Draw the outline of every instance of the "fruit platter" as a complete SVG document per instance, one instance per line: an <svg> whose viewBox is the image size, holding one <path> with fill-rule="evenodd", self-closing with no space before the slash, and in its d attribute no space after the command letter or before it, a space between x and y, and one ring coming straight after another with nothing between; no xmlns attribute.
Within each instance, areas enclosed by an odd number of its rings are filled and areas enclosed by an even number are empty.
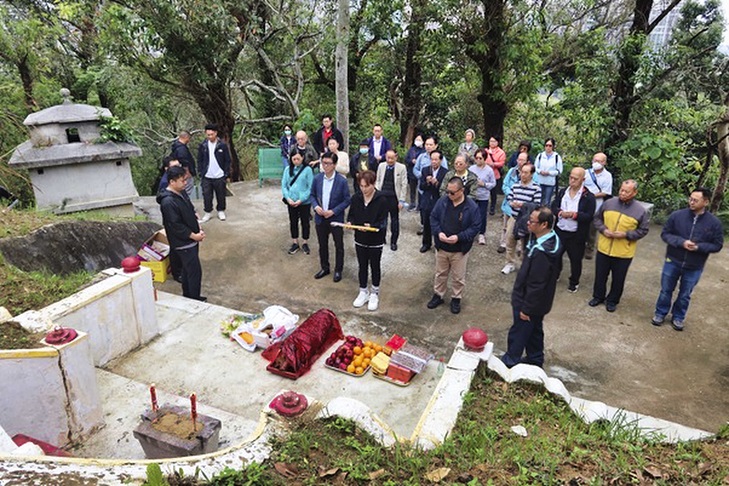
<svg viewBox="0 0 729 486"><path fill-rule="evenodd" d="M355 377L360 377L366 374L369 370L371 361L377 353L382 351L383 347L370 341L365 341L353 335L348 335L332 354L325 359L325 366L330 369Z"/></svg>

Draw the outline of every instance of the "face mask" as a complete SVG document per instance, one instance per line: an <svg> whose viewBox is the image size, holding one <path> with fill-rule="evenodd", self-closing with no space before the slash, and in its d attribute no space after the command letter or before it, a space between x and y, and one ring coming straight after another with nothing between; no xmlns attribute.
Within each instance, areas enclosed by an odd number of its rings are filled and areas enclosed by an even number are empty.
<svg viewBox="0 0 729 486"><path fill-rule="evenodd" d="M423 146L423 142L419 140L415 140L414 145L419 148Z"/></svg>
<svg viewBox="0 0 729 486"><path fill-rule="evenodd" d="M285 135L290 136L292 133L292 131L290 130L286 130L284 131Z"/></svg>
<svg viewBox="0 0 729 486"><path fill-rule="evenodd" d="M368 148L360 148L359 151L360 154L364 154L363 155L368 153Z"/></svg>
<svg viewBox="0 0 729 486"><path fill-rule="evenodd" d="M602 169L603 169L603 165L598 162L594 162L593 161L592 166L593 171L598 171Z"/></svg>

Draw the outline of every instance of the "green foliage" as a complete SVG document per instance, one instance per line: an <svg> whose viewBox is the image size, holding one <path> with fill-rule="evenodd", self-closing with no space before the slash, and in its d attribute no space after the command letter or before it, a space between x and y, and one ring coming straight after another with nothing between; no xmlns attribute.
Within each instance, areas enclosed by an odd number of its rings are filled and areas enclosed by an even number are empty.
<svg viewBox="0 0 729 486"><path fill-rule="evenodd" d="M271 483L265 479L266 470L261 464L253 462L241 470L237 470L227 467L205 484L212 486L254 486Z"/></svg>
<svg viewBox="0 0 729 486"><path fill-rule="evenodd" d="M96 141L97 143L116 142L124 142L133 143L133 137L131 128L122 120L115 116L103 116L99 118L100 136Z"/></svg>
<svg viewBox="0 0 729 486"><path fill-rule="evenodd" d="M169 486L169 482L165 478L160 467L158 463L152 463L147 466L146 471L147 479L143 484L146 486Z"/></svg>

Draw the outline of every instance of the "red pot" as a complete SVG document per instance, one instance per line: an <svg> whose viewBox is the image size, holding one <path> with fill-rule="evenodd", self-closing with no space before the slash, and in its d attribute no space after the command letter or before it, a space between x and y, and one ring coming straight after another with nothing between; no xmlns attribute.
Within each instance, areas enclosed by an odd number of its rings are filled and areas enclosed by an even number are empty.
<svg viewBox="0 0 729 486"><path fill-rule="evenodd" d="M483 351L488 341L488 337L485 331L481 330L483 329L473 327L466 330L462 335L463 342L466 349L472 351L478 352Z"/></svg>

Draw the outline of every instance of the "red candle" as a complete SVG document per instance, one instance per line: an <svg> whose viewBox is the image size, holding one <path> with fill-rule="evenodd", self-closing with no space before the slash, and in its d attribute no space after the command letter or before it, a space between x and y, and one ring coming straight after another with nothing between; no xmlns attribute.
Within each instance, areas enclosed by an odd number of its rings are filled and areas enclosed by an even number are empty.
<svg viewBox="0 0 729 486"><path fill-rule="evenodd" d="M155 384L151 384L150 388L150 392L152 404L152 411L155 412L158 410L158 406L156 394Z"/></svg>
<svg viewBox="0 0 729 486"><path fill-rule="evenodd" d="M191 411L191 416L193 423L193 430L194 430L197 417L196 399L196 395L197 394L193 393L190 395Z"/></svg>

